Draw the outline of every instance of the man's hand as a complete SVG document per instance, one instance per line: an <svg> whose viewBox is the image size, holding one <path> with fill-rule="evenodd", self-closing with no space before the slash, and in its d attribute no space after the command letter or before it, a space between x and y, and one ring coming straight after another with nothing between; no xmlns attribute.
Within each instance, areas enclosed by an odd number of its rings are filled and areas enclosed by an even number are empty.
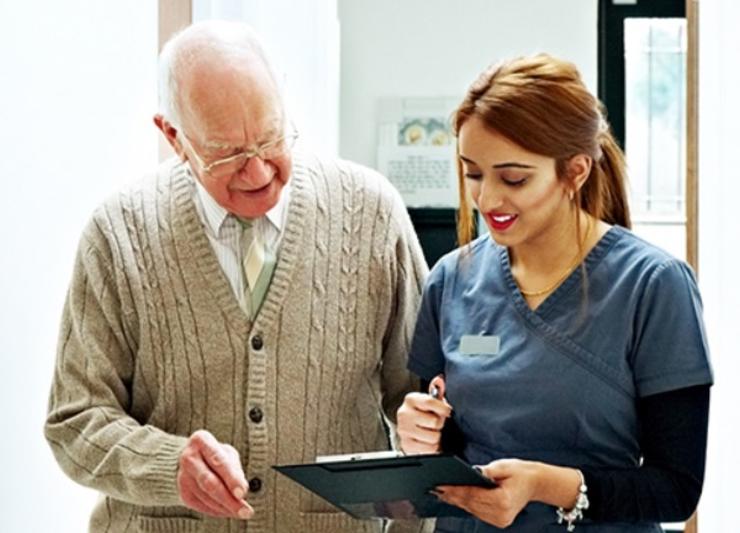
<svg viewBox="0 0 740 533"><path fill-rule="evenodd" d="M430 394L416 393L407 394L402 405L397 412L397 433L400 438L402 450L408 454L421 454L436 453L440 451L441 431L447 418L451 416L452 408L444 398L445 383L442 376L436 376L430 384Z"/></svg>
<svg viewBox="0 0 740 533"><path fill-rule="evenodd" d="M254 510L246 501L248 487L238 453L231 445L220 443L209 431L199 430L192 434L180 457L177 478L178 489L182 501L189 507L199 512L216 517L248 519L253 516Z"/></svg>

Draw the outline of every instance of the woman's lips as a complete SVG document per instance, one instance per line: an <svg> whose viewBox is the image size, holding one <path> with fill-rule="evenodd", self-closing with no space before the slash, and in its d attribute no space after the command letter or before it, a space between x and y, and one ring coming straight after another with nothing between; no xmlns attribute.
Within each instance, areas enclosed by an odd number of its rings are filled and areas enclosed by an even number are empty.
<svg viewBox="0 0 740 533"><path fill-rule="evenodd" d="M492 228L496 231L505 231L517 220L518 216L509 214L498 214L488 213L486 216L489 223Z"/></svg>

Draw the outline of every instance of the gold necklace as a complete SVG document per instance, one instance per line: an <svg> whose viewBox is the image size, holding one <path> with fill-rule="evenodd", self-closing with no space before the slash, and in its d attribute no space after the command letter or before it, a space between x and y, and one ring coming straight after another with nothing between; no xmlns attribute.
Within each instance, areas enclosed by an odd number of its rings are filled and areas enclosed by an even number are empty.
<svg viewBox="0 0 740 533"><path fill-rule="evenodd" d="M571 263L560 277L552 284L543 289L537 290L525 290L520 287L521 294L528 297L537 297L549 293L559 286L571 273L575 269L582 259L581 253L577 253L575 260ZM590 233L592 225L589 220L587 227L587 229L581 244L581 249L582 251Z"/></svg>

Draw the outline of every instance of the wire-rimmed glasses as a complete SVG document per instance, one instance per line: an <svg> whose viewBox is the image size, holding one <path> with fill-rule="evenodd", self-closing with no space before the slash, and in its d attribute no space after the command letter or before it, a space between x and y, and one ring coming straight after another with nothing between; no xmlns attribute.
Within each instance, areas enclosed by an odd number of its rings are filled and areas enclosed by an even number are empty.
<svg viewBox="0 0 740 533"><path fill-rule="evenodd" d="M178 131L179 137L188 144L202 172L216 179L233 175L242 170L251 158L258 157L264 161L281 157L291 150L299 136L295 128L291 127L289 131L278 138L261 144L251 149L208 163L198 154L189 138L182 131Z"/></svg>

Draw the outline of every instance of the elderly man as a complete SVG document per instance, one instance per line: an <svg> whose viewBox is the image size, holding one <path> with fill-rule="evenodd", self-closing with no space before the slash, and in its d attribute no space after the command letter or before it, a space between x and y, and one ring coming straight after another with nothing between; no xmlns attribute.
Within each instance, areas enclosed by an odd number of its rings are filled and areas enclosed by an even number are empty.
<svg viewBox="0 0 740 533"><path fill-rule="evenodd" d="M91 519L90 531L315 532L381 531L380 521L357 522L275 473L270 465L313 461L317 455L376 450L389 447L389 436L381 413L392 419L405 394L418 386L406 370L406 353L427 267L400 198L383 177L363 167L343 161L323 161L291 152L297 135L286 116L274 77L256 39L247 27L233 23L201 23L182 31L161 52L161 109L154 121L178 155L146 180L110 199L96 211L82 236L64 312L45 434L59 463L71 478L103 493Z"/></svg>

